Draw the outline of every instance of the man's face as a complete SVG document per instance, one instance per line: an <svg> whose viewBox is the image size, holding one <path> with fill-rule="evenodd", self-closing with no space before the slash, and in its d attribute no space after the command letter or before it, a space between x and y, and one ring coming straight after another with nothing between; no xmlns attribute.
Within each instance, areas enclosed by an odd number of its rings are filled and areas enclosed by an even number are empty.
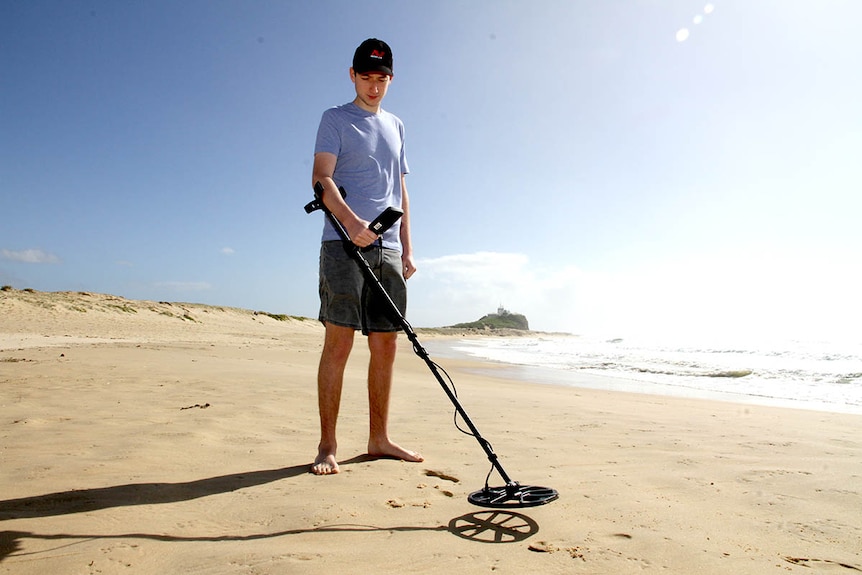
<svg viewBox="0 0 862 575"><path fill-rule="evenodd" d="M386 74L377 72L361 73L357 74L351 69L351 78L355 85L357 97L366 108L374 110L378 109L386 93L391 82L391 76Z"/></svg>

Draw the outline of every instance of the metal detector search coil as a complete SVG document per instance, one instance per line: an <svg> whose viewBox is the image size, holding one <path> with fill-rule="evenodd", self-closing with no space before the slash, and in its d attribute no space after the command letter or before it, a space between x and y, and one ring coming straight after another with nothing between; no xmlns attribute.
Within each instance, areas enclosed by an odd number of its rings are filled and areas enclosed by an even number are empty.
<svg viewBox="0 0 862 575"><path fill-rule="evenodd" d="M513 483L502 487L486 487L470 494L467 499L471 503L478 506L493 508L515 508L537 506L549 503L557 499L559 495L557 491L550 488L535 486L523 486Z"/></svg>
<svg viewBox="0 0 862 575"><path fill-rule="evenodd" d="M451 387L441 375L447 373L430 359L429 354L421 345L412 327L392 300L366 260L362 255L360 248L351 241L344 227L323 202L324 189L320 182L316 182L314 187L315 199L304 207L307 214L321 208L341 238L347 253L357 262L370 286L381 299L388 304L387 309L393 318L401 327L412 344L414 352L424 361L454 406L457 414L467 426L469 431L464 430L455 422L459 430L475 438L485 452L492 466L484 488L470 494L467 499L473 505L492 508L519 508L543 505L558 499L559 495L557 491L551 488L528 485L521 485L510 478L500 463L489 442L483 438L457 398L451 378L446 374ZM368 227L380 236L404 214L399 208L389 208ZM488 487L488 480L495 469L506 484L501 487ZM347 197L344 188L339 188L342 197Z"/></svg>

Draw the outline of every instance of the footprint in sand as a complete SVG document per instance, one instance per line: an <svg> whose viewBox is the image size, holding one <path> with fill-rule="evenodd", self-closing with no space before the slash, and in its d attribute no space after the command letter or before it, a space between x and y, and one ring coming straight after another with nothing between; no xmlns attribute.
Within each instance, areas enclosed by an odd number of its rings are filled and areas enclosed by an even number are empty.
<svg viewBox="0 0 862 575"><path fill-rule="evenodd" d="M447 497L451 498L455 496L453 492L443 489L442 490L439 486L435 486L435 490L436 489L442 494Z"/></svg>
<svg viewBox="0 0 862 575"><path fill-rule="evenodd" d="M459 483L460 479L454 476L438 471L427 469L425 471L425 475L430 477L434 477L455 483Z"/></svg>
<svg viewBox="0 0 862 575"><path fill-rule="evenodd" d="M558 551L558 547L549 542L543 541L538 541L529 545L528 548L531 551L541 553L554 553Z"/></svg>

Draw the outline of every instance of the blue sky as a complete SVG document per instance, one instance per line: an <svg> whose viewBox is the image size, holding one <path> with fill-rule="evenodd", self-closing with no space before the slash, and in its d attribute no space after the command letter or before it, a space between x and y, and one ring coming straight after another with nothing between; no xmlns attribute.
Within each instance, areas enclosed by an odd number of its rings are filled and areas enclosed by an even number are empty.
<svg viewBox="0 0 862 575"><path fill-rule="evenodd" d="M306 215L315 131L323 109L354 98L347 72L354 48L366 37L383 37L394 49L396 75L384 105L406 123L414 236L419 271L410 281L410 322L419 327L469 321L502 306L527 315L534 329L588 333L855 334L861 321L859 256L862 251L862 144L861 3L856 1L716 0L573 0L437 2L43 1L7 0L0 10L0 283L46 291L87 290L140 299L199 302L307 316L316 316L317 254L322 215Z"/></svg>

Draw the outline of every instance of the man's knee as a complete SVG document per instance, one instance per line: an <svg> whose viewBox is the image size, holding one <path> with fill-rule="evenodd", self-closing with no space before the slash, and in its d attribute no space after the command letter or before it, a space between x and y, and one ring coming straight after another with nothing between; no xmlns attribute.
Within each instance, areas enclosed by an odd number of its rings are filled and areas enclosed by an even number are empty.
<svg viewBox="0 0 862 575"><path fill-rule="evenodd" d="M372 356L383 358L384 357L393 359L397 350L397 332L373 332L368 334L368 344Z"/></svg>
<svg viewBox="0 0 862 575"><path fill-rule="evenodd" d="M330 360L335 361L346 361L351 352L354 340L355 330L348 328L327 324L325 337L323 354Z"/></svg>

